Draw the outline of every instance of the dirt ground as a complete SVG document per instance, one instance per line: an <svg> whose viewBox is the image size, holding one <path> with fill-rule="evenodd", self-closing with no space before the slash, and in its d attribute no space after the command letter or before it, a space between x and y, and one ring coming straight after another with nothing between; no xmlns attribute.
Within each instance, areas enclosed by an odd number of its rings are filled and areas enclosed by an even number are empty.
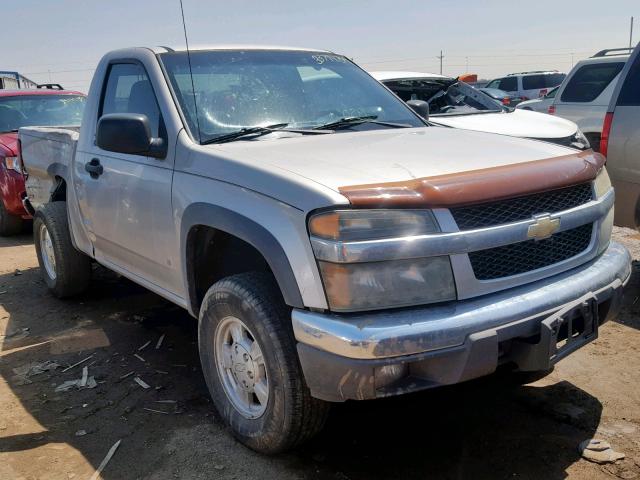
<svg viewBox="0 0 640 480"><path fill-rule="evenodd" d="M562 361L549 377L527 386L516 386L503 374L456 386L380 401L336 404L324 433L293 453L272 457L258 455L234 441L222 426L211 405L199 365L194 320L178 308L122 278L96 266L90 292L74 300L60 301L48 294L40 275L30 235L0 241L0 479L89 479L114 443L122 442L103 472L103 479L332 479L336 480L506 478L547 479L640 478L640 269L636 264L620 316L600 329L600 339ZM613 465L598 465L579 458L577 444L593 436L606 440L627 457ZM96 388L55 392L58 385L81 377L84 365L97 382ZM56 361L61 367L36 375L17 375L13 370L31 362ZM632 250L635 259L640 261L640 237L634 232L616 229L615 236ZM133 381L136 376L151 386L147 390ZM89 357L83 364L63 369Z"/></svg>

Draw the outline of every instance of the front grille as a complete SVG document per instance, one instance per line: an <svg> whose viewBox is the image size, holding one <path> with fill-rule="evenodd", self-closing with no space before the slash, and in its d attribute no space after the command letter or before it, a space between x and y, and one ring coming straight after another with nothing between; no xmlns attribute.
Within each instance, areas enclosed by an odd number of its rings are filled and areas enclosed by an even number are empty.
<svg viewBox="0 0 640 480"><path fill-rule="evenodd" d="M592 200L592 190L590 182L578 185L541 193L494 202L450 209L452 214L460 230L466 230L486 227L530 219L533 215L545 213L552 213L576 207Z"/></svg>
<svg viewBox="0 0 640 480"><path fill-rule="evenodd" d="M579 227L558 233L547 239L537 241L529 240L522 242L475 252L469 253L469 257L475 276L479 280L490 280L520 274L551 265L568 259L579 254L588 248L592 235L592 224L587 224Z"/></svg>

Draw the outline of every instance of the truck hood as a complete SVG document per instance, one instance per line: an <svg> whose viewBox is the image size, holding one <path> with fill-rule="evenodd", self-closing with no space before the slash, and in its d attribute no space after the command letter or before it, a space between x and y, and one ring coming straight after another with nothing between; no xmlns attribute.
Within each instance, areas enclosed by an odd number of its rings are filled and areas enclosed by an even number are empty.
<svg viewBox="0 0 640 480"><path fill-rule="evenodd" d="M15 156L17 151L17 147L18 135L16 132L11 132L7 133L0 133L0 149L5 150L9 156ZM6 152L0 152L4 154Z"/></svg>
<svg viewBox="0 0 640 480"><path fill-rule="evenodd" d="M542 139L553 139L569 137L575 134L577 130L577 126L574 122L561 118L541 113L516 109L510 112L483 113L466 115L432 116L429 120L435 123L456 128L487 132L513 136Z"/></svg>
<svg viewBox="0 0 640 480"><path fill-rule="evenodd" d="M478 132L440 127L389 129L279 138L274 134L254 140L209 145L203 148L228 161L263 170L279 169L281 177L303 177L306 181L311 180L335 191L346 185L401 181L535 161L575 153L575 150L544 142ZM268 192L269 185L261 185L259 190L277 198L278 192Z"/></svg>

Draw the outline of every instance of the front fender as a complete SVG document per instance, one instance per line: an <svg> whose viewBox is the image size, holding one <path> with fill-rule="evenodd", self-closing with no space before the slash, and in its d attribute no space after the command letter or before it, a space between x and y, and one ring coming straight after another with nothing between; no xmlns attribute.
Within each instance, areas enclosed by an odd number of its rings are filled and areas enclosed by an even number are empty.
<svg viewBox="0 0 640 480"><path fill-rule="evenodd" d="M192 228L200 225L214 228L232 235L246 242L255 248L266 260L275 277L286 303L292 307L303 308L304 304L292 267L281 244L268 230L248 217L223 207L204 203L196 203L189 206L183 211L180 236L181 253L183 258L189 258L187 250L188 235ZM187 282L187 289L191 313L196 314L198 310L197 299L193 277L193 261L182 261L183 277Z"/></svg>

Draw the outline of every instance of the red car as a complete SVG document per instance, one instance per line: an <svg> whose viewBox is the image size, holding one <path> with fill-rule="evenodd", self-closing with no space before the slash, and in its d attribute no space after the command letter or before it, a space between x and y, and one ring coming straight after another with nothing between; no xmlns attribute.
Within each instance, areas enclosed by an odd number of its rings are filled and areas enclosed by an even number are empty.
<svg viewBox="0 0 640 480"><path fill-rule="evenodd" d="M75 91L44 89L0 90L0 237L19 233L23 226L23 221L31 219L22 202L25 195L24 177L19 159L18 136L18 128L25 126L61 126L80 125L85 102L85 95Z"/></svg>

